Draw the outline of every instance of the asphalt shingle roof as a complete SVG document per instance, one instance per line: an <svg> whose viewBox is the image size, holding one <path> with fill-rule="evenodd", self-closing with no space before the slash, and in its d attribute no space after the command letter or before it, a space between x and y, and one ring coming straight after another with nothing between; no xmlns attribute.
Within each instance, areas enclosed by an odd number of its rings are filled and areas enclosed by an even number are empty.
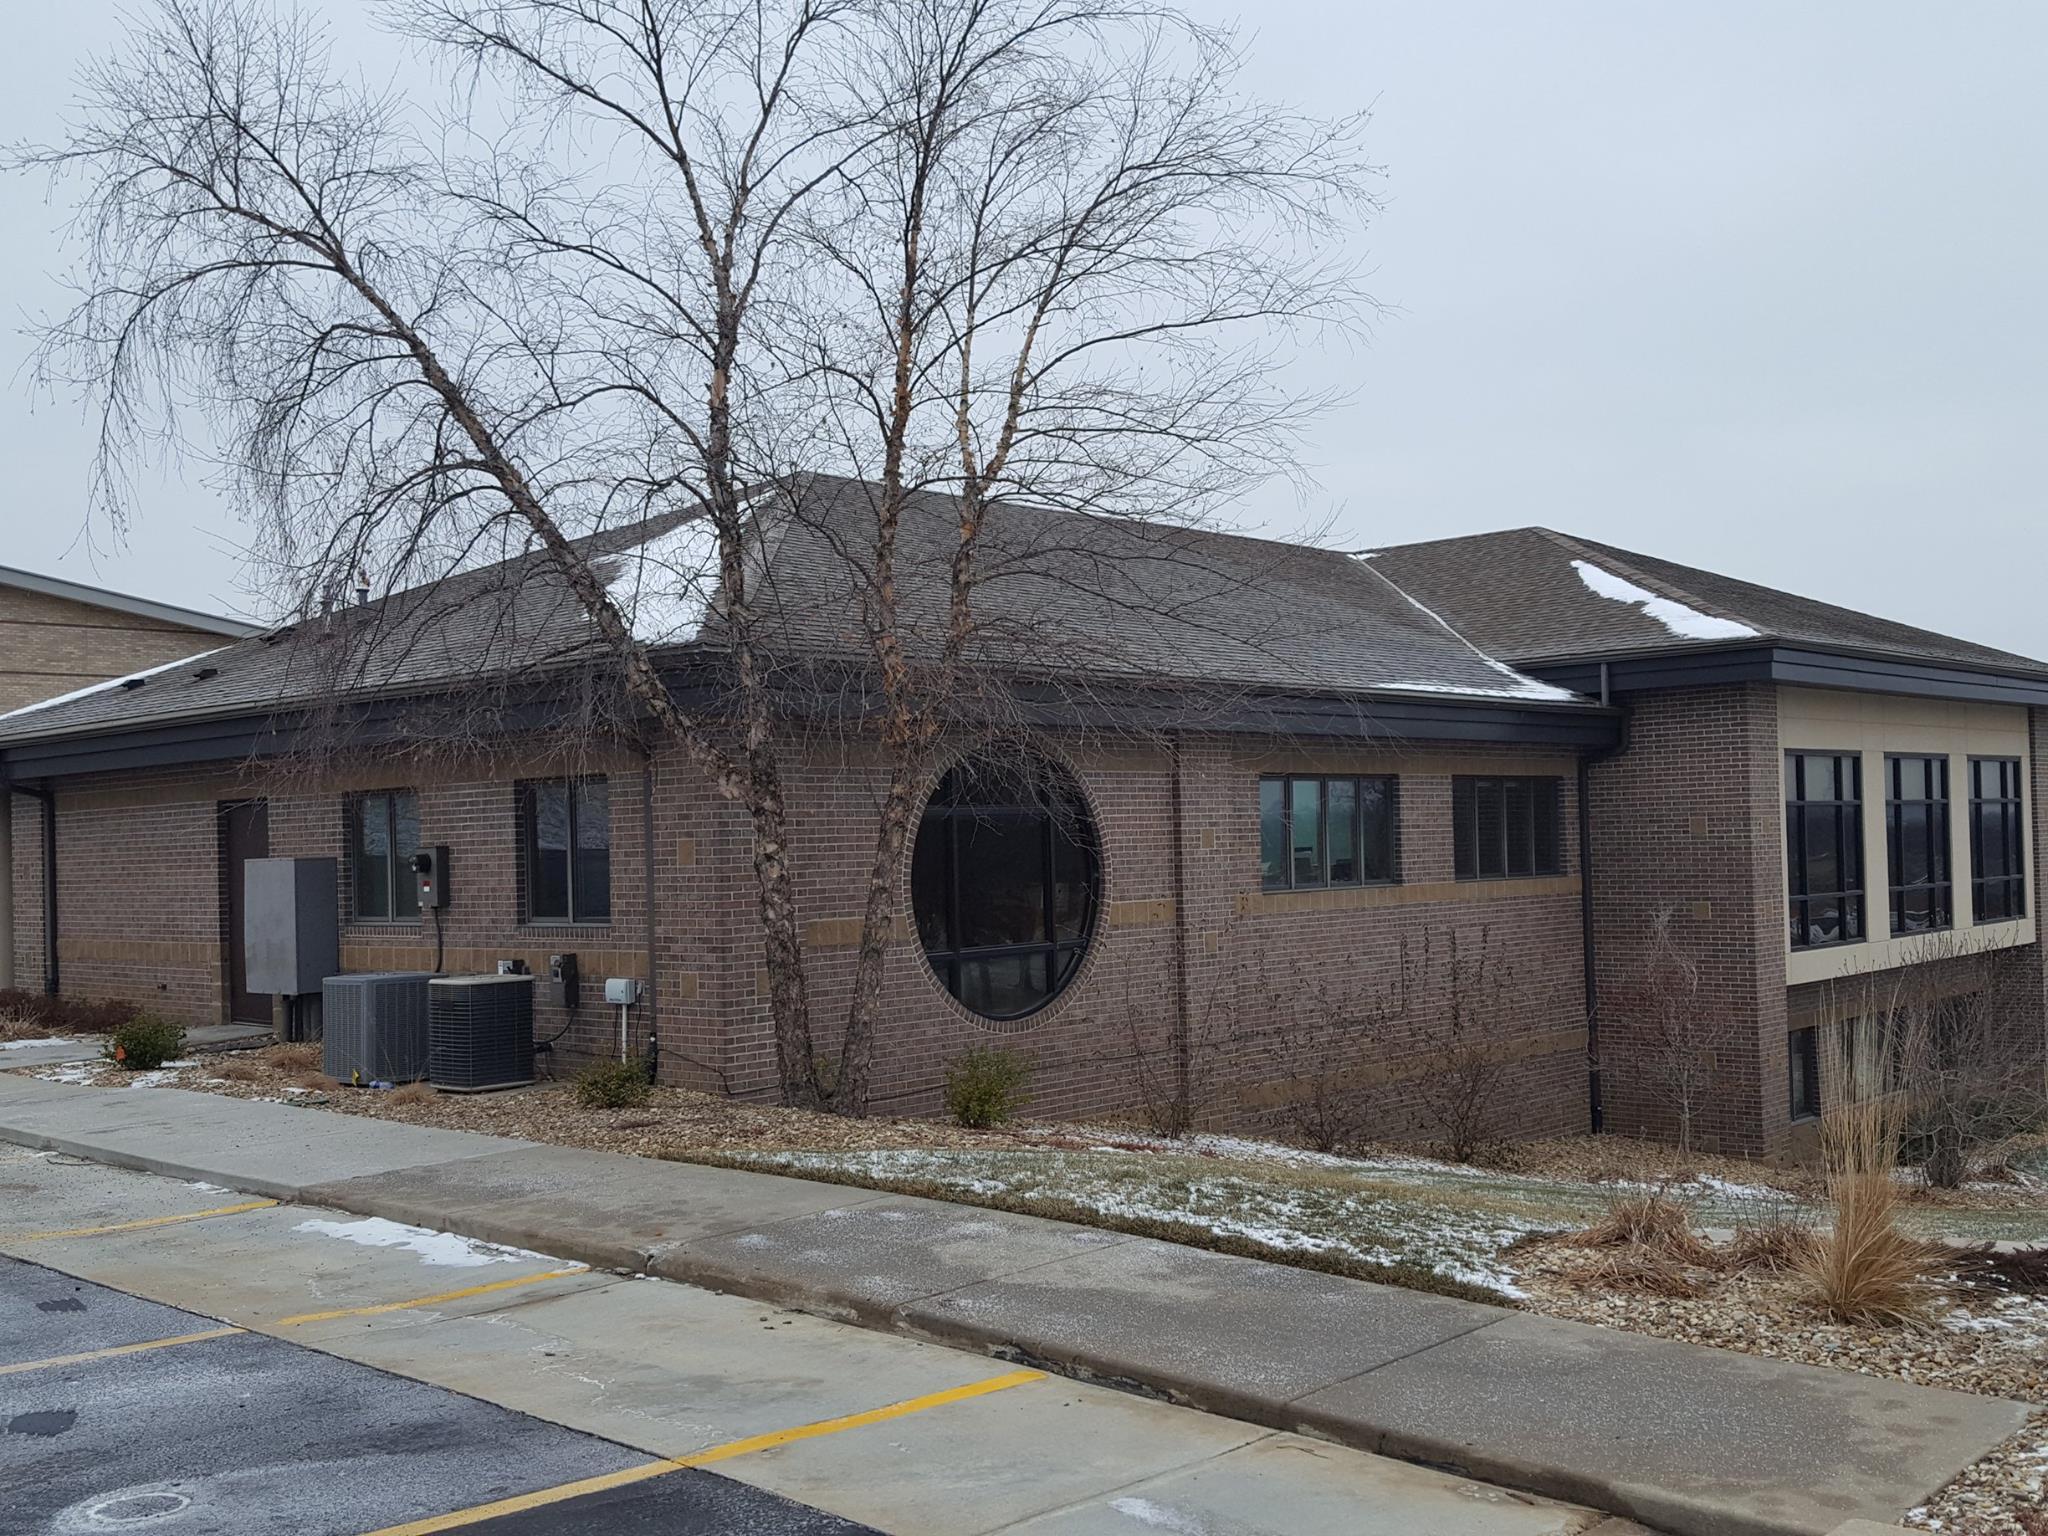
<svg viewBox="0 0 2048 1536"><path fill-rule="evenodd" d="M1743 580L1542 528L1534 527L1391 547L1378 552L1373 563L1490 653L1524 666L1549 660L1670 651L1749 638L2047 676L2047 663ZM1627 599L1628 586L1649 602Z"/></svg>
<svg viewBox="0 0 2048 1536"><path fill-rule="evenodd" d="M1494 661L1396 587L1372 563L1335 551L1013 504L992 510L979 549L974 662L1058 674L1221 684L1314 694L1425 694L1479 701L1583 702ZM352 606L122 682L0 716L0 744L209 718L263 714L339 694L399 696L534 673L596 655L592 625L543 553L524 552L364 606ZM782 657L866 655L871 488L860 482L815 478L755 502L761 645ZM911 653L934 654L944 634L958 513L951 497L916 495L904 515L896 572L903 631ZM582 542L620 596L639 583L672 585L669 571L634 564L641 551L674 547L687 518L675 514L606 531ZM720 632L714 604L698 637L662 632L685 648L716 651ZM663 598L666 621L694 605Z"/></svg>

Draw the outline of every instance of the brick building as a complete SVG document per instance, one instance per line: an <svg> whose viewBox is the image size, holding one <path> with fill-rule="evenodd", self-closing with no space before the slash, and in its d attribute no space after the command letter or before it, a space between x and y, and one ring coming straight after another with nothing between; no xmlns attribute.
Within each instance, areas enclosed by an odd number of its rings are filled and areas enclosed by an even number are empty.
<svg viewBox="0 0 2048 1536"><path fill-rule="evenodd" d="M183 658L256 633L256 626L12 568L0 567L0 713L116 677Z"/></svg>
<svg viewBox="0 0 2048 1536"><path fill-rule="evenodd" d="M1599 1009L1635 973L1645 913L1670 908L1716 1004L1742 1023L1707 1128L1720 1146L1786 1151L1800 1026L1840 954L1888 966L1915 962L1881 887L1820 889L1803 865L1797 907L1815 943L1790 943L1785 753L1857 754L1873 794L1891 753L1950 757L1957 808L1944 822L1954 921L1997 944L2033 948L2033 707L2048 707L2048 667L1790 597L1532 531L1355 555L1012 506L984 536L974 675L907 848L874 1077L878 1112L932 1112L945 1066L971 1045L1000 1041L1030 1057L1038 1113L1098 1115L1184 1085L1200 1114L1227 1123L1283 1123L1324 1093L1363 1097L1380 1132L1424 1129L1447 1050L1476 1042L1494 1068L1502 1132L1667 1131L1665 1109L1629 1069L1627 1021ZM585 1001L535 1020L563 1063L618 1050L602 976L642 980L628 1036L657 1041L663 1078L745 1095L772 1094L774 1070L746 817L671 745L642 750L594 652L588 622L543 557L523 553L443 582L246 641L190 667L0 718L0 767L14 802L14 956L69 994L127 997L190 1020L268 1016L242 988L231 938L236 866L253 851L338 859L344 969L484 970L500 959L578 955ZM849 983L881 774L861 724L863 486L812 480L757 508L756 637L790 692L788 793L815 1012L827 1037ZM694 524L660 519L583 542L686 708L715 709L728 646ZM906 517L897 578L913 657L942 631L955 513L934 495ZM397 872L414 846L450 849L452 903L423 918ZM1828 822L1883 870L1885 818L1833 797Z"/></svg>

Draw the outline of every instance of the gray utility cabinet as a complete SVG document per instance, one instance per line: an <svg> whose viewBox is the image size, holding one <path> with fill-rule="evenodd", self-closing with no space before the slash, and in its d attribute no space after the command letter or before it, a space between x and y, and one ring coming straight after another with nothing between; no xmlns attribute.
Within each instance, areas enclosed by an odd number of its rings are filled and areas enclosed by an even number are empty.
<svg viewBox="0 0 2048 1536"><path fill-rule="evenodd" d="M246 985L251 993L296 996L321 993L325 977L340 972L337 861L332 858L273 857L248 860L245 865L244 918Z"/></svg>

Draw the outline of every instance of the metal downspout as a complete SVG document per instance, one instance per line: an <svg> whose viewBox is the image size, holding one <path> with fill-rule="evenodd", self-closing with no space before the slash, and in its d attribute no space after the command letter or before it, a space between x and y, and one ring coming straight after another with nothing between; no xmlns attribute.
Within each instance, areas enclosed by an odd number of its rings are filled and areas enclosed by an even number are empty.
<svg viewBox="0 0 2048 1536"><path fill-rule="evenodd" d="M15 940L13 887L14 865L14 802L12 781L0 779L0 991L13 991L16 986Z"/></svg>
<svg viewBox="0 0 2048 1536"><path fill-rule="evenodd" d="M1605 1130L1600 1061L1600 1009L1594 911L1594 869L1591 835L1591 768L1596 764L1619 756L1629 748L1629 714L1623 710L1619 738L1614 746L1580 757L1577 769L1577 812L1581 889L1582 969L1586 1014L1589 1126L1594 1135ZM1609 665L1603 661L1600 665L1600 704L1610 706Z"/></svg>

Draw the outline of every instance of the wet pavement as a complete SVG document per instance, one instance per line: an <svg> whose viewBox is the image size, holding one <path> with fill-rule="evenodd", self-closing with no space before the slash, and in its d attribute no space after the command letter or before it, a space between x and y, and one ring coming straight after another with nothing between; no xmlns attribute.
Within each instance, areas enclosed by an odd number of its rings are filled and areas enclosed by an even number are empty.
<svg viewBox="0 0 2048 1536"><path fill-rule="evenodd" d="M647 1465L646 1453L471 1398L70 1277L33 1263L0 1257L0 1517L12 1536L77 1536L98 1531L170 1536L290 1531L307 1536L351 1536ZM757 1532L782 1536L850 1536L867 1529L702 1470L681 1469L469 1526L491 1532Z"/></svg>

